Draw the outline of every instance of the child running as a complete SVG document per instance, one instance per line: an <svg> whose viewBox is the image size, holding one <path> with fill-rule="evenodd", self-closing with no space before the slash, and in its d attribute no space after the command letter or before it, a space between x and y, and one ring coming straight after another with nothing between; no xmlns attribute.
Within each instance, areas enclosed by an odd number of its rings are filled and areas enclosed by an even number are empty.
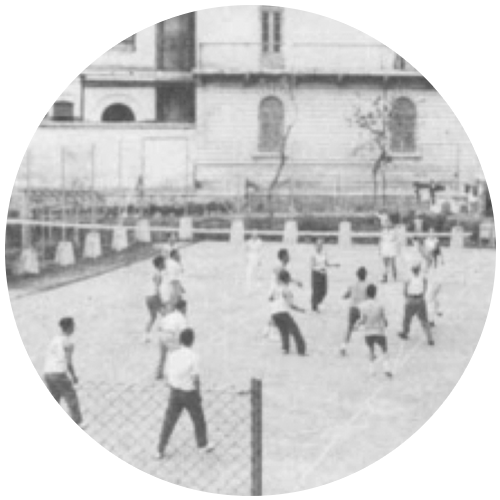
<svg viewBox="0 0 500 500"><path fill-rule="evenodd" d="M347 346L349 343L355 326L360 317L359 305L367 299L367 285L366 283L367 271L365 267L361 267L356 271L357 280L346 292L343 297L345 299L350 299L350 305L348 313L348 324L345 339L341 346L340 351L341 356L345 356L347 353Z"/></svg>
<svg viewBox="0 0 500 500"><path fill-rule="evenodd" d="M280 272L284 270L288 271L290 260L290 256L288 250L283 248L278 251L278 262L277 266L273 270L273 279L271 285L271 290L280 283L279 276ZM265 338L273 338L273 335L276 330L276 326L271 315L271 317L268 322L264 329L262 336ZM302 282L290 278L292 283L301 288L303 287Z"/></svg>
<svg viewBox="0 0 500 500"><path fill-rule="evenodd" d="M292 292L290 290L289 286L291 282L291 278L289 272L285 270L281 270L278 276L278 280L271 291L269 299L272 303L273 312L272 317L274 323L277 327L281 336L283 354L289 354L290 335L294 340L298 354L302 356L306 355L306 344L298 326L290 313L291 309L301 312L305 312L305 310L295 305Z"/></svg>
<svg viewBox="0 0 500 500"><path fill-rule="evenodd" d="M385 375L390 378L392 377L392 372L389 364L386 331L388 323L383 305L376 299L377 291L377 287L373 284L369 284L366 290L367 300L359 304L360 316L355 328L360 328L364 333L365 337L365 341L369 349L369 357L371 364L371 373L375 375L375 365L377 358L375 348L378 344L382 352L382 365Z"/></svg>

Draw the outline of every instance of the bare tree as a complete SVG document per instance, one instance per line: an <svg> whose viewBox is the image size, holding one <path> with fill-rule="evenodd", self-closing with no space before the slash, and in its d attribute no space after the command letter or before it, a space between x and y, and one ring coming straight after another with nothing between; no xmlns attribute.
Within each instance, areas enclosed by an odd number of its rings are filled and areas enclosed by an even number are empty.
<svg viewBox="0 0 500 500"><path fill-rule="evenodd" d="M372 167L373 190L374 204L377 205L378 195L378 180L379 174L382 178L382 187L383 203L385 206L386 180L386 175L385 168L393 160L388 150L389 132L388 123L390 123L392 111L385 98L379 95L365 110L360 106L356 107L352 121L356 126L369 132L370 138L356 147L352 154L357 154L362 150L367 149L376 151L376 156L373 162Z"/></svg>
<svg viewBox="0 0 500 500"><path fill-rule="evenodd" d="M286 166L287 160L287 147L288 139L290 135L293 128L293 124L289 124L286 128L281 141L279 153L279 162L272 180L268 187L267 192L267 198L269 209L272 216L273 208L273 195L275 191L276 187L280 186L280 180L283 172Z"/></svg>

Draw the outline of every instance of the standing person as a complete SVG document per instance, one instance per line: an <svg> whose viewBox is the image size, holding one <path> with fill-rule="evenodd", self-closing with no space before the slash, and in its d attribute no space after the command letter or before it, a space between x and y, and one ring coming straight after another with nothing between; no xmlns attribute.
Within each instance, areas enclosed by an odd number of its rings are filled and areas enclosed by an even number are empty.
<svg viewBox="0 0 500 500"><path fill-rule="evenodd" d="M143 339L145 343L150 341L150 333L155 323L162 306L161 289L164 282L165 260L161 255L154 258L152 262L154 269L153 275L151 279L151 290L146 299L146 304L149 314L149 319L147 323Z"/></svg>
<svg viewBox="0 0 500 500"><path fill-rule="evenodd" d="M388 223L387 226L383 227L380 238L380 254L383 261L384 271L382 281L384 283L388 281L389 273L392 272L393 281L397 281L397 268L396 259L398 247L398 240L396 232L391 223Z"/></svg>
<svg viewBox="0 0 500 500"><path fill-rule="evenodd" d="M174 304L172 311L167 305L163 305L162 316L159 322L159 359L156 372L156 380L163 379L167 354L175 349L179 346L179 334L188 327L186 316L186 305L185 301L181 299Z"/></svg>
<svg viewBox="0 0 500 500"><path fill-rule="evenodd" d="M313 312L318 312L318 307L324 300L327 294L328 288L328 281L327 268L332 266L339 267L338 264L329 263L328 258L324 251L324 242L321 238L316 241L314 253L311 258L311 286L312 290L311 299L311 308Z"/></svg>
<svg viewBox="0 0 500 500"><path fill-rule="evenodd" d="M177 249L173 249L170 253L169 258L166 264L166 276L162 283L160 293L163 303L167 303L170 304L170 310L172 310L177 302L181 300L185 300L185 291L181 280L183 272L183 268L180 259L180 254Z"/></svg>
<svg viewBox="0 0 500 500"><path fill-rule="evenodd" d="M71 417L75 423L82 426L82 417L78 398L73 384L78 384L78 379L75 372L72 360L74 349L74 344L71 338L75 330L75 323L73 317L64 317L59 322L60 334L53 338L50 344L46 355L44 369L44 380L48 390L59 404L61 398L65 400L69 409Z"/></svg>
<svg viewBox="0 0 500 500"><path fill-rule="evenodd" d="M367 285L366 283L367 271L365 267L361 267L356 271L357 281L349 287L344 296L344 299L350 299L350 305L348 313L348 324L344 342L341 344L340 353L344 357L347 353L347 346L349 343L355 326L360 317L359 305L367 299Z"/></svg>
<svg viewBox="0 0 500 500"><path fill-rule="evenodd" d="M376 299L377 291L377 287L373 284L369 284L366 290L367 300L359 304L360 316L355 328L360 328L364 333L365 337L365 341L369 349L369 357L371 364L371 372L375 374L375 363L377 358L375 348L378 345L382 351L382 364L385 375L390 378L392 374L388 359L388 355L386 331L388 324L384 306Z"/></svg>
<svg viewBox="0 0 500 500"><path fill-rule="evenodd" d="M290 313L291 309L301 312L305 312L305 310L296 306L293 299L293 295L289 287L291 280L289 272L285 270L281 270L278 276L278 280L271 292L269 299L272 303L273 312L272 317L274 323L278 329L281 335L283 354L289 354L289 350L290 336L293 337L298 354L302 356L306 355L306 344L298 326Z"/></svg>
<svg viewBox="0 0 500 500"><path fill-rule="evenodd" d="M429 228L429 233L425 239L422 248L423 253L428 265L427 264L428 269L431 267L437 268L439 264L444 264L444 259L442 253L440 244L439 239L435 236L433 228Z"/></svg>
<svg viewBox="0 0 500 500"><path fill-rule="evenodd" d="M405 284L404 293L406 301L404 312L403 327L403 331L398 335L404 340L408 339L412 318L417 316L427 337L428 344L432 346L434 342L427 314L427 308L425 298L427 291L427 280L421 270L421 265L419 261L412 266L412 274Z"/></svg>
<svg viewBox="0 0 500 500"><path fill-rule="evenodd" d="M199 357L192 349L195 339L194 331L189 328L182 331L180 335L180 348L169 355L167 366L167 375L170 388L170 395L161 430L156 459L163 459L165 455L165 450L176 424L184 409L189 413L194 426L196 442L199 450L205 452L211 452L214 448L208 441L207 434L207 428L202 405L200 377L199 372Z"/></svg>
<svg viewBox="0 0 500 500"><path fill-rule="evenodd" d="M251 289L261 264L261 256L263 243L257 232L253 231L251 236L246 244L246 282L247 290Z"/></svg>
<svg viewBox="0 0 500 500"><path fill-rule="evenodd" d="M442 286L442 275L441 268L439 265L436 267L431 267L427 272L427 279L428 283L426 296L425 298L427 306L429 325L434 328L436 322L436 318L442 316L440 297Z"/></svg>

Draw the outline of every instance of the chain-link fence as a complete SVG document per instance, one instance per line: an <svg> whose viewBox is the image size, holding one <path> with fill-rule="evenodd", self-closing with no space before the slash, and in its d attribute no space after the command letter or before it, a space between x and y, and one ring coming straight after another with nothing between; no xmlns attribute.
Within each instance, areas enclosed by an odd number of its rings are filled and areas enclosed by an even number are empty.
<svg viewBox="0 0 500 500"><path fill-rule="evenodd" d="M78 392L88 434L108 450L125 461L143 471L172 483L207 492L237 495L262 495L262 408L261 381L252 380L251 386L243 390L233 388L203 389L203 405L208 431L209 440L215 447L212 453L201 453L196 445L192 423L186 411L181 417L167 447L165 459L159 460L155 457L162 423L168 402L169 390L163 383L138 384L120 384L97 382L87 382L79 386Z"/></svg>

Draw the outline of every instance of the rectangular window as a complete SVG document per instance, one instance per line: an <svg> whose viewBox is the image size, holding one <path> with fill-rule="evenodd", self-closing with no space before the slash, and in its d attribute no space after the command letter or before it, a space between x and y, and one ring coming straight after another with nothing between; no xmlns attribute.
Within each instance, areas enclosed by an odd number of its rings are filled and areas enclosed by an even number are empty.
<svg viewBox="0 0 500 500"><path fill-rule="evenodd" d="M53 106L53 110L52 119L56 121L72 121L74 118L74 106L72 102L66 101L56 101Z"/></svg>
<svg viewBox="0 0 500 500"><path fill-rule="evenodd" d="M282 45L282 10L280 9L269 7L264 7L261 11L261 22L262 44L262 51L265 53L280 53Z"/></svg>
<svg viewBox="0 0 500 500"><path fill-rule="evenodd" d="M123 40L117 45L113 48L117 50L131 51L135 51L136 49L136 36L135 34Z"/></svg>
<svg viewBox="0 0 500 500"><path fill-rule="evenodd" d="M157 121L165 123L195 123L195 95L194 88L190 85L183 86L179 85L157 87Z"/></svg>

